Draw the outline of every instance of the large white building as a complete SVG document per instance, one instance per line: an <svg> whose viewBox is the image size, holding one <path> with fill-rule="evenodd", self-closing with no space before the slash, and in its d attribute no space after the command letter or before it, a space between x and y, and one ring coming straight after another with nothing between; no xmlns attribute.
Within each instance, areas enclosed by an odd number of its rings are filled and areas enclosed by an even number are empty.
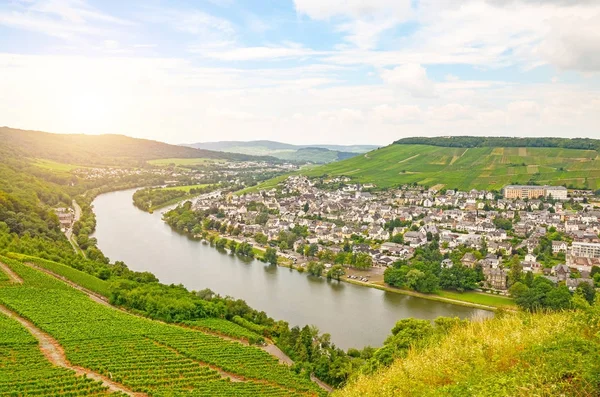
<svg viewBox="0 0 600 397"><path fill-rule="evenodd" d="M504 197L508 199L536 199L542 197L552 198L558 200L567 200L567 188L560 186L547 186L549 185L541 186L519 185L509 185L504 187L503 192Z"/></svg>
<svg viewBox="0 0 600 397"><path fill-rule="evenodd" d="M573 242L571 250L571 254L573 257L596 258L600 258L600 243Z"/></svg>

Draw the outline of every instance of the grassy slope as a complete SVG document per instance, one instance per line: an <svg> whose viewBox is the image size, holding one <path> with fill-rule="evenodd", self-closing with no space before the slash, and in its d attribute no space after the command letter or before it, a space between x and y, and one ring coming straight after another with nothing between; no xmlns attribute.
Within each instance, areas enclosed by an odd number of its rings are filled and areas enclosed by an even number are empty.
<svg viewBox="0 0 600 397"><path fill-rule="evenodd" d="M539 184L564 184L584 187L587 179L587 186L592 189L600 187L600 160L597 151L554 148L453 148L422 145L392 145L353 158L304 171L302 173L310 176L345 175L361 182L375 183L380 187L388 187L400 184L416 182L425 185L443 185L448 188L468 189L473 188L500 189L509 183L525 183L533 178Z"/></svg>
<svg viewBox="0 0 600 397"><path fill-rule="evenodd" d="M406 358L397 360L391 367L371 376L362 376L335 396L495 396L536 396L573 395L588 396L596 395L600 391L599 380L600 362L597 358L600 351L600 341L598 337L598 307L596 313L588 317L572 312L530 315L521 313L503 316L481 322L474 322L450 333L448 337L425 348L411 350Z"/></svg>

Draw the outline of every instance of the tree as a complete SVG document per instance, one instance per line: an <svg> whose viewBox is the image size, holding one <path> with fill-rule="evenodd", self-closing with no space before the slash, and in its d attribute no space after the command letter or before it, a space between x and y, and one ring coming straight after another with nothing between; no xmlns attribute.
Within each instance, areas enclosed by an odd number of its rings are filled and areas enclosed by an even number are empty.
<svg viewBox="0 0 600 397"><path fill-rule="evenodd" d="M255 241L260 244L267 244L268 240L268 237L262 233L258 232L260 233L256 233L254 237Z"/></svg>
<svg viewBox="0 0 600 397"><path fill-rule="evenodd" d="M509 285L512 285L523 280L523 269L518 255L514 255L510 262L510 270L508 275L508 279Z"/></svg>
<svg viewBox="0 0 600 397"><path fill-rule="evenodd" d="M322 275L323 271L325 268L323 263L315 261L312 261L308 263L307 268L307 272L312 275L318 277Z"/></svg>
<svg viewBox="0 0 600 397"><path fill-rule="evenodd" d="M288 245L286 241L282 241L279 245L279 248L282 252L287 250L288 249Z"/></svg>
<svg viewBox="0 0 600 397"><path fill-rule="evenodd" d="M317 254L318 250L318 245L313 243L308 246L307 252L305 256L313 257Z"/></svg>
<svg viewBox="0 0 600 397"><path fill-rule="evenodd" d="M304 204L303 206L303 210L306 214L309 210L309 206L308 202Z"/></svg>
<svg viewBox="0 0 600 397"><path fill-rule="evenodd" d="M340 278L344 276L345 275L345 271L342 265L336 264L327 272L327 278L330 279L335 279L340 282Z"/></svg>
<svg viewBox="0 0 600 397"><path fill-rule="evenodd" d="M516 298L525 294L529 291L529 287L526 284L519 282L514 283L509 289L510 295L514 298Z"/></svg>
<svg viewBox="0 0 600 397"><path fill-rule="evenodd" d="M594 287L590 284L586 282L581 282L578 286L576 290L576 294L578 294L584 297L589 304L593 304L595 300L596 296L596 291Z"/></svg>
<svg viewBox="0 0 600 397"><path fill-rule="evenodd" d="M551 290L547 295L544 303L546 307L556 310L559 310L571 308L571 301L572 297L568 288L564 284L558 287Z"/></svg>
<svg viewBox="0 0 600 397"><path fill-rule="evenodd" d="M273 265L275 265L278 263L278 259L277 252L274 248L267 248L266 250L263 259L267 262Z"/></svg>

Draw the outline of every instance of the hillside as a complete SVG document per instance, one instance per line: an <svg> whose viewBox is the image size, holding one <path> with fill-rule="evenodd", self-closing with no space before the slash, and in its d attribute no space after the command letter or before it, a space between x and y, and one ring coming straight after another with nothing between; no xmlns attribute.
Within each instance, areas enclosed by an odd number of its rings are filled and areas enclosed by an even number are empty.
<svg viewBox="0 0 600 397"><path fill-rule="evenodd" d="M334 395L346 397L446 396L598 396L600 364L597 358L600 353L600 342L598 332L599 307L595 306L578 312L506 315L482 322L473 322L463 327L453 329L445 339L427 342L424 346L411 349L405 357L397 360L389 367L373 375L362 376Z"/></svg>
<svg viewBox="0 0 600 397"><path fill-rule="evenodd" d="M373 183L382 188L409 183L465 190L474 188L481 189L499 189L508 184L524 184L528 183L562 185L570 187L595 189L600 188L600 155L596 150L553 147L454 147L404 143L396 143L350 159L314 168L303 172L309 176L347 176L358 182Z"/></svg>
<svg viewBox="0 0 600 397"><path fill-rule="evenodd" d="M74 395L73 390L83 389L77 383L86 384L86 378L78 375L83 374L100 382L87 381L87 395L106 395L109 390L160 396L182 395L197 396L317 396L323 393L316 384L296 374L268 353L259 348L204 332L192 327L181 327L150 320L125 313L112 307L102 297L73 288L68 284L33 268L7 258L1 258L3 271L11 275L14 280L0 282L0 325L11 332L0 334L0 357L12 357L0 365L0 394L15 395ZM41 355L34 338L46 344L47 358Z"/></svg>
<svg viewBox="0 0 600 397"><path fill-rule="evenodd" d="M349 158L376 148L378 146L368 145L297 145L265 140L257 141L227 141L211 142L188 144L186 146L202 149L261 156L273 156L277 158L290 161L307 162L322 164Z"/></svg>
<svg viewBox="0 0 600 397"><path fill-rule="evenodd" d="M102 135L60 134L14 129L6 127L0 127L0 145L3 150L7 149L18 152L24 157L46 159L68 164L91 165L109 165L129 163L142 163L152 159L175 158L201 158L235 160L250 160L254 157L241 154L225 153L179 146L150 140L133 138L122 135Z"/></svg>

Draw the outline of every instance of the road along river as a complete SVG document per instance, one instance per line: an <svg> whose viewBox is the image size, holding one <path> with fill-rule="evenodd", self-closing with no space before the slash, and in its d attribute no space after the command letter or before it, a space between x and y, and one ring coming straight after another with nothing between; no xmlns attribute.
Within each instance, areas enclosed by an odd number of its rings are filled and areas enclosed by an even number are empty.
<svg viewBox="0 0 600 397"><path fill-rule="evenodd" d="M476 318L493 316L489 311L429 300L321 278L317 279L287 268L267 265L255 260L246 260L219 251L205 243L194 240L173 231L161 218L163 210L150 214L137 209L132 202L133 189L104 194L97 197L93 203L97 219L97 228L94 235L97 239L99 248L113 261L122 260L133 270L153 272L163 283L182 284L193 291L208 288L223 296L229 295L244 300L255 309L262 310L275 319L288 321L292 325L316 324L320 331L330 333L335 344L343 348L381 345L398 319L410 317L425 319L434 319L439 316L457 316L463 318Z"/></svg>

